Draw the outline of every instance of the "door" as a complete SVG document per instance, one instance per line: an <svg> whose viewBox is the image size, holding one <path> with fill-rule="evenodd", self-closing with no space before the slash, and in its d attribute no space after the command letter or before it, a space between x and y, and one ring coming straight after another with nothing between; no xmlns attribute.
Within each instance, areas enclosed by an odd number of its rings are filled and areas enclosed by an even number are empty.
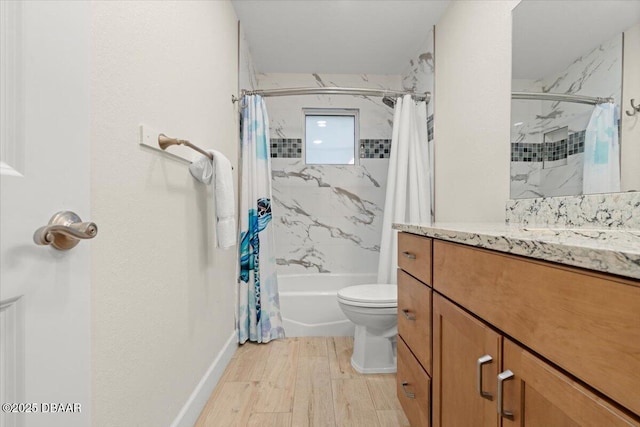
<svg viewBox="0 0 640 427"><path fill-rule="evenodd" d="M496 409L496 377L501 366L502 342L501 336L490 328L438 294L434 292L433 343L433 425L437 427L468 426L498 426L499 421Z"/></svg>
<svg viewBox="0 0 640 427"><path fill-rule="evenodd" d="M595 394L531 353L509 340L505 338L503 365L508 375L501 374L504 378L503 427L515 426L538 427L552 426L556 427L601 426L640 426L640 419L632 419Z"/></svg>
<svg viewBox="0 0 640 427"><path fill-rule="evenodd" d="M0 4L2 47L2 126L0 178L0 399L4 405L0 417L1 426L68 427L90 425L90 250L91 240L81 241L79 245L69 251L58 251L49 246L37 246L33 240L34 231L47 223L54 213L65 210L75 211L85 221L90 220L89 71L90 16L88 2L16 2L2 0Z"/></svg>

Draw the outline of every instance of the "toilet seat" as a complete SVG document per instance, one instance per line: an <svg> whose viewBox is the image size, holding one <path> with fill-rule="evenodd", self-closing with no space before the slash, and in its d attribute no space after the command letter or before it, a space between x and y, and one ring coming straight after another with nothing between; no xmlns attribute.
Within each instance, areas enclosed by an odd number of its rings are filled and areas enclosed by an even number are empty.
<svg viewBox="0 0 640 427"><path fill-rule="evenodd" d="M397 285L381 284L367 284L351 286L342 289L337 293L338 300L344 304L357 307L386 308L397 307Z"/></svg>

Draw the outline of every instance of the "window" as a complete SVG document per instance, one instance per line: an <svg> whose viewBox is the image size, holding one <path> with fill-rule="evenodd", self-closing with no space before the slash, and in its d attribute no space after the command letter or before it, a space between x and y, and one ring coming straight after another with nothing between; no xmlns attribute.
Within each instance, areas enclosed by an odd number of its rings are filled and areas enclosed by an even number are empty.
<svg viewBox="0 0 640 427"><path fill-rule="evenodd" d="M358 110L348 109L304 109L305 121L305 163L310 164L332 164L343 165L356 163L357 156L358 124Z"/></svg>

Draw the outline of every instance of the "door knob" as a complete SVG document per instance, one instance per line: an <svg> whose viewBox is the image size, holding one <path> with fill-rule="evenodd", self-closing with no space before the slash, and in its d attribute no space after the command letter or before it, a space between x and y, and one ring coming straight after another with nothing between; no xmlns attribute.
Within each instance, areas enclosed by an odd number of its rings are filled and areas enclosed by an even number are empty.
<svg viewBox="0 0 640 427"><path fill-rule="evenodd" d="M50 245L56 249L61 250L68 250L74 247L78 244L80 239L90 239L96 236L98 231L97 225L92 222L83 222L78 215L70 211L60 211L51 218L48 225L38 228L35 232L33 237L34 241L37 245Z"/></svg>

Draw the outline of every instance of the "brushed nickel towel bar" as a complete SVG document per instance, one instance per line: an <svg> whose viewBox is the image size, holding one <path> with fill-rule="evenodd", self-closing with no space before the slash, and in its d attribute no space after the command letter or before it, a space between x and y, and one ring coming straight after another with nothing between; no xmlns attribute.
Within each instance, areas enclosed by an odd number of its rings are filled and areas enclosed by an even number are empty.
<svg viewBox="0 0 640 427"><path fill-rule="evenodd" d="M415 100L429 102L431 96L431 92L419 93L408 91L399 91L382 89L360 88L328 87L301 87L299 88L289 88L258 90L250 90L242 89L239 97L232 95L232 102L236 102L246 95L260 95L265 97L276 96L305 95L359 95L363 96L396 97L402 96L407 94L413 96Z"/></svg>
<svg viewBox="0 0 640 427"><path fill-rule="evenodd" d="M520 92L512 92L511 99L524 100L560 101L565 102L579 103L593 105L614 102L614 99L609 97L605 98L599 97L593 97L569 94L551 93Z"/></svg>
<svg viewBox="0 0 640 427"><path fill-rule="evenodd" d="M161 149L164 150L173 145L183 145L188 147L202 154L212 160L213 160L213 155L189 142L188 140L184 140L175 138L171 138L161 133L158 136L158 144Z"/></svg>

